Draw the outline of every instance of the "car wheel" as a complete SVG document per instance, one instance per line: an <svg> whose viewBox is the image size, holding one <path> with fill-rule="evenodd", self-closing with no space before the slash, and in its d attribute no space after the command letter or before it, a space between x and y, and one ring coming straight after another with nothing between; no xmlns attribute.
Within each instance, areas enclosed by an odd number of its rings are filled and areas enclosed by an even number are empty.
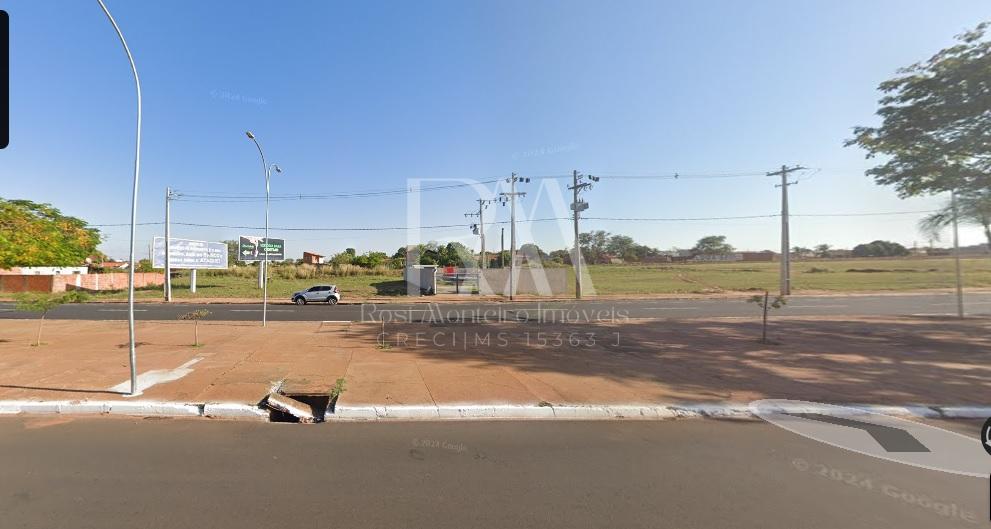
<svg viewBox="0 0 991 529"><path fill-rule="evenodd" d="M296 297L293 302L297 305L303 305L307 304L305 298L301 297Z"/></svg>
<svg viewBox="0 0 991 529"><path fill-rule="evenodd" d="M327 298L327 303L331 305L335 305L338 303L338 299L335 297L331 296Z"/></svg>

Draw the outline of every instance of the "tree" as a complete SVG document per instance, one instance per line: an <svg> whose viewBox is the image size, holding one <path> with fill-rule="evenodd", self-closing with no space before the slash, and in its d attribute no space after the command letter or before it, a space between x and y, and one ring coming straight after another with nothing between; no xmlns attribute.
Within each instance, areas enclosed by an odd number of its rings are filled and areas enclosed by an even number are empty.
<svg viewBox="0 0 991 529"><path fill-rule="evenodd" d="M557 263L564 264L571 264L571 251L563 249L553 250L555 251L550 252L549 256L551 260Z"/></svg>
<svg viewBox="0 0 991 529"><path fill-rule="evenodd" d="M883 120L879 127L854 127L854 138L846 141L845 146L856 145L867 151L867 159L883 155L887 161L867 171L879 185L894 185L900 196L905 197L951 191L976 192L991 188L991 152L987 147L991 142L991 113L987 110L991 104L991 42L985 38L990 23L984 21L973 30L957 36L958 44L940 51L929 59L898 70L898 76L880 84L879 89L882 93L877 114Z"/></svg>
<svg viewBox="0 0 991 529"><path fill-rule="evenodd" d="M237 240L226 240L222 241L226 246L227 248L228 260L228 267L232 267L236 265L238 261L239 241Z"/></svg>
<svg viewBox="0 0 991 529"><path fill-rule="evenodd" d="M32 312L41 313L36 340L35 346L41 346L42 328L48 312L53 309L65 303L76 303L85 301L89 298L84 292L78 291L70 291L59 294L47 293L22 293L15 296L15 310L27 312Z"/></svg>
<svg viewBox="0 0 991 529"><path fill-rule="evenodd" d="M154 270L153 264L151 260L147 259L141 259L138 261L138 265L135 271L138 272L153 272Z"/></svg>
<svg viewBox="0 0 991 529"><path fill-rule="evenodd" d="M820 244L815 246L814 250L815 256L822 258L826 258L830 256L830 250L832 249L831 245L827 244Z"/></svg>
<svg viewBox="0 0 991 529"><path fill-rule="evenodd" d="M853 257L887 257L908 255L910 252L902 245L896 242L880 240L876 240L869 243L857 245L852 251Z"/></svg>
<svg viewBox="0 0 991 529"><path fill-rule="evenodd" d="M636 260L636 243L632 237L617 234L610 237L607 241L605 250L609 254L628 260Z"/></svg>
<svg viewBox="0 0 991 529"><path fill-rule="evenodd" d="M369 268L374 268L382 264L389 257L383 252L377 252L371 251L353 258L352 263L358 266Z"/></svg>
<svg viewBox="0 0 991 529"><path fill-rule="evenodd" d="M991 250L991 189L986 191L959 195L957 202L957 217L959 223L981 225L987 241L988 249ZM932 240L939 240L942 229L952 224L953 220L953 209L951 203L947 203L937 211L922 219L919 224L920 231Z"/></svg>
<svg viewBox="0 0 991 529"><path fill-rule="evenodd" d="M755 295L748 299L748 303L756 303L762 310L762 335L759 343L768 343L767 336L768 313L769 309L778 309L782 307L786 304L786 300L784 296L778 296L772 300L769 299L769 294L766 290L763 295Z"/></svg>
<svg viewBox="0 0 991 529"><path fill-rule="evenodd" d="M718 235L704 237L700 239L692 250L695 254L710 255L725 255L734 252L734 247L726 243L726 236Z"/></svg>
<svg viewBox="0 0 991 529"><path fill-rule="evenodd" d="M331 264L339 265L352 264L355 256L352 252L345 251L341 252L332 256L330 260Z"/></svg>
<svg viewBox="0 0 991 529"><path fill-rule="evenodd" d="M199 347L200 345L198 341L198 321L203 318L204 318L212 313L210 311L203 309L198 309L178 316L178 320L189 320L194 321L194 347Z"/></svg>
<svg viewBox="0 0 991 529"><path fill-rule="evenodd" d="M579 246L583 255L584 259L591 263L599 263L605 261L606 250L610 234L602 229L590 232L579 234Z"/></svg>
<svg viewBox="0 0 991 529"><path fill-rule="evenodd" d="M95 253L101 238L97 229L87 227L87 223L80 219L63 215L59 210L48 204L41 204L26 200L7 200L0 198L0 269L22 266L73 266L82 264L86 258Z"/></svg>

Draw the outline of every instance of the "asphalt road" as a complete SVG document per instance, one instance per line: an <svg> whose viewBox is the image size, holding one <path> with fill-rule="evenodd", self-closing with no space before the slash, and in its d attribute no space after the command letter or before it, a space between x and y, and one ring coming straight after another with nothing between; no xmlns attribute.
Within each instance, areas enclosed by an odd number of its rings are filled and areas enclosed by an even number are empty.
<svg viewBox="0 0 991 529"><path fill-rule="evenodd" d="M692 299L670 300L650 299L539 303L487 303L391 304L364 305L356 304L295 306L287 303L269 305L268 316L271 321L381 321L437 321L443 319L469 320L480 317L490 321L500 318L536 320L539 314L545 321L581 321L610 319L623 316L635 318L755 316L758 307L738 299ZM957 313L954 294L930 294L827 296L794 296L778 314L798 316L833 315L855 316L860 315L949 315ZM149 320L174 320L179 315L202 307L211 311L210 320L239 321L261 320L261 304L185 304L140 303L136 308L135 318ZM62 306L50 312L47 317L53 319L118 320L127 318L127 305L122 303L90 303ZM973 315L991 315L991 293L970 293L965 296L966 313ZM0 303L0 318L37 318L37 314L16 312L12 303Z"/></svg>
<svg viewBox="0 0 991 529"><path fill-rule="evenodd" d="M812 441L764 423L697 420L658 422L572 422L370 423L305 425L203 421L38 417L0 419L0 510L3 528L205 528L306 527L553 528L846 528L925 528L982 527L988 525L988 479L964 477L887 462ZM975 437L979 424L950 425Z"/></svg>

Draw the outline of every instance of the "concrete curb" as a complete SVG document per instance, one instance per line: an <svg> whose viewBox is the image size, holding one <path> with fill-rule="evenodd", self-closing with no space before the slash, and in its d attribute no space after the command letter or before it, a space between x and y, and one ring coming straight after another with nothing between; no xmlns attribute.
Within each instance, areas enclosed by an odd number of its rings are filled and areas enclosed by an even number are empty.
<svg viewBox="0 0 991 529"><path fill-rule="evenodd" d="M596 405L441 405L351 406L338 403L335 413L326 415L325 421L411 420L506 419L563 419L567 420L632 419L663 420L684 418L733 419L758 419L747 403L697 403L662 405L638 404ZM883 405L857 404L841 404L837 405L875 413L915 419L974 419L991 417L991 406ZM803 406L801 411L808 413L835 413L835 407L813 406Z"/></svg>
<svg viewBox="0 0 991 529"><path fill-rule="evenodd" d="M546 405L476 404L428 405L349 405L338 403L334 413L326 413L325 422L396 420L615 420L668 420L689 418L757 420L748 403L695 403L673 404ZM201 417L221 419L268 421L268 411L255 405L236 403L185 403L161 401L57 401L0 400L0 415L31 414L93 415L104 414L134 416L177 417ZM991 406L933 405L903 405L837 404L829 406L842 406L875 413L915 419L983 419L991 416ZM790 411L835 413L835 408L811 405Z"/></svg>

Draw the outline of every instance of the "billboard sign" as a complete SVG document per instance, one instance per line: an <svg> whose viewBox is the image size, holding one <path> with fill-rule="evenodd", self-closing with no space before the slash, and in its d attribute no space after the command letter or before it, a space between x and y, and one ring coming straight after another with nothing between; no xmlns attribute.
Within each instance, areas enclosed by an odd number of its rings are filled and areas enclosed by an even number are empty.
<svg viewBox="0 0 991 529"><path fill-rule="evenodd" d="M170 269L228 269L228 249L226 243L170 238L169 253ZM165 237L154 237L153 244L153 268L165 269Z"/></svg>
<svg viewBox="0 0 991 529"><path fill-rule="evenodd" d="M239 236L238 260L246 262L261 261L266 260L266 252L267 250L267 260L272 261L281 261L285 259L285 245L283 239L279 239L250 236Z"/></svg>

